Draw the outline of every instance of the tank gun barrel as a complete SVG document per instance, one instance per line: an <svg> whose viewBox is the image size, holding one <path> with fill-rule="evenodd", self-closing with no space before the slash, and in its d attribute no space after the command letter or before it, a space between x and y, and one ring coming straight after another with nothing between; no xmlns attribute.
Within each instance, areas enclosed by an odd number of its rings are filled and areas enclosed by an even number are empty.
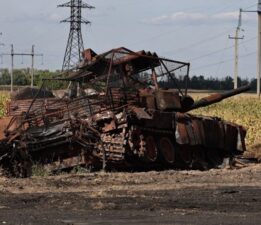
<svg viewBox="0 0 261 225"><path fill-rule="evenodd" d="M251 89L250 85L246 85L239 88L232 90L227 91L223 93L216 93L209 96L201 99L195 102L188 111L196 109L201 107L205 107L210 105L221 101L225 99L239 94L247 91Z"/></svg>

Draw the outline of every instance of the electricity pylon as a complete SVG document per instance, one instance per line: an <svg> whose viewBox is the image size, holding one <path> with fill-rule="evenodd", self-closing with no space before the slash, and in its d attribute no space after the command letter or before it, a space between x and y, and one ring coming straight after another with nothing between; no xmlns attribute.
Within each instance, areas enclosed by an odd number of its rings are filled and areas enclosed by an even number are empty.
<svg viewBox="0 0 261 225"><path fill-rule="evenodd" d="M83 0L71 0L70 2L63 4L57 6L60 7L68 7L71 9L71 13L70 17L66 19L61 21L61 22L70 23L70 31L64 58L62 69L63 71L73 69L80 62L82 57L81 54L83 52L84 48L82 35L81 28L81 24L90 24L90 21L86 20L87 19L82 18L82 8L94 9L92 8L95 8L81 1Z"/></svg>

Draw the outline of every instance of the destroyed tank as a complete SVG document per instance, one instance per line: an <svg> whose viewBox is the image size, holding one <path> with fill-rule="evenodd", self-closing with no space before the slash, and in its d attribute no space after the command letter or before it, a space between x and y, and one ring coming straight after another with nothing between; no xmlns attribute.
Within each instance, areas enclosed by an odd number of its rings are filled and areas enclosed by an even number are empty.
<svg viewBox="0 0 261 225"><path fill-rule="evenodd" d="M190 64L163 58L154 53L144 51L134 52L125 48L118 48L99 55L90 49L83 51L84 61L73 71L50 80L43 80L43 85L33 99L11 101L9 107L9 116L14 116L4 133L6 137L1 143L1 156L0 161L7 161L18 157L16 152L24 156L14 160L16 167L10 166L9 171L18 176L30 176L29 158L33 161L44 165L51 170L56 170L75 167L80 165L98 169L144 170L153 169L180 168L207 169L219 166L225 158L231 158L244 152L246 131L242 126L214 117L197 116L190 113L194 109L207 106L249 90L250 86L245 86L238 89L212 95L195 102L187 93L188 79ZM47 87L51 82L61 82L68 83L68 90L58 97L43 96Z"/></svg>

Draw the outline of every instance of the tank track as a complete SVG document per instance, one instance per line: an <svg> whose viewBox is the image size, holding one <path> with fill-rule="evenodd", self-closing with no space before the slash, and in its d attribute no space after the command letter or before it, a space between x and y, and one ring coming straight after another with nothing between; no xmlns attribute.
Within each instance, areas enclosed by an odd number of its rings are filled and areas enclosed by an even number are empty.
<svg viewBox="0 0 261 225"><path fill-rule="evenodd" d="M149 135L153 136L157 145L158 153L157 161L163 166L183 168L194 169L200 169L205 170L210 168L217 167L221 166L225 158L231 157L223 154L223 149L210 149L203 146L196 146L182 145L178 144L175 140L175 136L174 131L168 130L163 130L148 128L138 127L142 130L142 134ZM174 151L175 156L174 157L174 162L168 162L168 160L164 159L164 154L160 146L160 139L168 138L172 143ZM144 143L144 147L146 150L146 143Z"/></svg>
<svg viewBox="0 0 261 225"><path fill-rule="evenodd" d="M125 128L123 129L122 129L116 133L105 133L101 135L101 140L102 144L101 149L98 155L99 158L102 159L105 151L105 157L106 161L114 163L120 163L124 162L125 158L126 148L126 132Z"/></svg>
<svg viewBox="0 0 261 225"><path fill-rule="evenodd" d="M143 127L134 125L130 127L127 132L125 128L115 133L105 133L101 135L101 139L104 150L105 151L106 163L116 165L127 165L134 168L140 165L149 168L170 168L199 169L203 170L220 166L224 159L222 153L222 149L208 149L202 146L192 146L180 145L176 143L174 131L168 130L163 130ZM101 160L103 157L103 151L100 150L98 156ZM165 152L161 145L168 149Z"/></svg>

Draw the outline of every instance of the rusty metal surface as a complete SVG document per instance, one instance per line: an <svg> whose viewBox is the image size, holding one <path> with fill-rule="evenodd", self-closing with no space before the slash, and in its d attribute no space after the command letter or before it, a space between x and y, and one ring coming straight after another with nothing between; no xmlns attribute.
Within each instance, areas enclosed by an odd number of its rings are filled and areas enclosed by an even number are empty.
<svg viewBox="0 0 261 225"><path fill-rule="evenodd" d="M176 137L178 144L188 144L193 146L198 145L204 146L209 148L213 148L226 149L229 151L233 150L240 151L245 151L245 146L244 139L246 134L244 128L241 126L227 122L217 118L207 117L193 116L189 116L186 114L185 118L181 113L177 118Z"/></svg>
<svg viewBox="0 0 261 225"><path fill-rule="evenodd" d="M164 90L157 90L155 94L156 98L157 106L158 109L163 111L168 110L177 110L181 109L181 105L179 93L177 92L170 91Z"/></svg>
<svg viewBox="0 0 261 225"><path fill-rule="evenodd" d="M245 91L250 87L244 87L224 93L211 95L196 102L181 89L176 82L175 76L182 72L185 79L188 77L189 65L190 64L158 57L156 53L145 51L134 52L124 48L117 48L99 55L90 49L83 52L84 62L79 65L78 71L69 74L67 78L55 78L52 82L70 82L69 90L60 98L46 98L36 95L34 99L16 100L11 101L8 106L8 115L14 117L5 131L5 138L0 144L0 165L8 165L8 160L13 163L9 167L10 174L23 177L30 175L30 160L41 163L51 170L56 170L70 168L77 166L88 166L100 168L118 167L135 169L140 168L177 168L180 164L184 168L207 168L216 167L224 157L231 157L244 151L246 131L242 126L213 117L195 116L184 112L200 107L206 106ZM168 89L161 87L162 81L171 81L174 86Z"/></svg>

